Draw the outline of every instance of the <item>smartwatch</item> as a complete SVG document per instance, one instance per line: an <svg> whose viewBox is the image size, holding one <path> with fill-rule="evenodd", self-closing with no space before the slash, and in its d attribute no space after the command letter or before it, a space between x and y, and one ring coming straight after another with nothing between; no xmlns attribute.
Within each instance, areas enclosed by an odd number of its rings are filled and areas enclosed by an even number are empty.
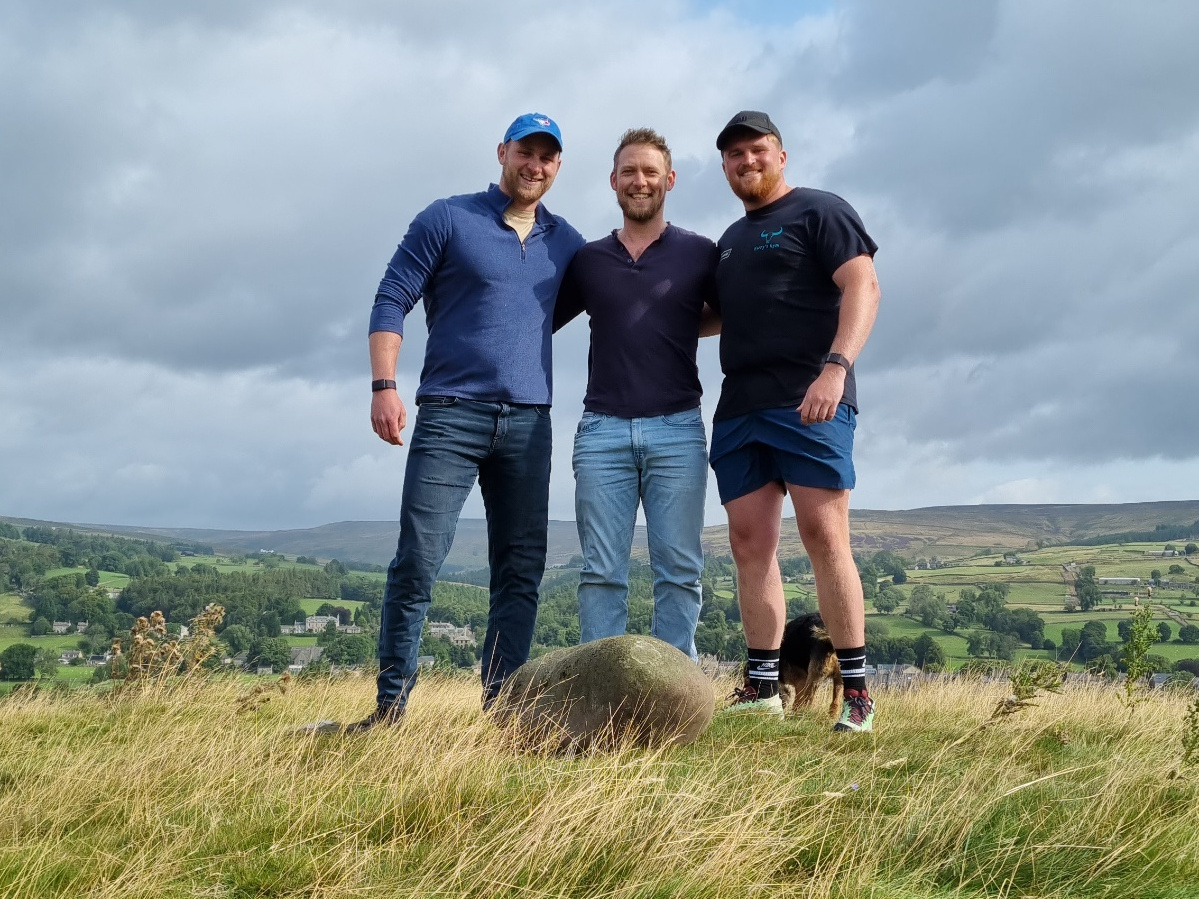
<svg viewBox="0 0 1199 899"><path fill-rule="evenodd" d="M840 354L831 352L826 354L822 357L821 362L825 364L830 363L834 363L841 366L848 373L852 367L852 363L844 356Z"/></svg>

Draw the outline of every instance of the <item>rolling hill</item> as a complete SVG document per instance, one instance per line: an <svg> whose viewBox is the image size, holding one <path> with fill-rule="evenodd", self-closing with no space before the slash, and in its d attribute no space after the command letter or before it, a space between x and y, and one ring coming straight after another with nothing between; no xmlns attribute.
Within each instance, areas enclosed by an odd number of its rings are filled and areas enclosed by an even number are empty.
<svg viewBox="0 0 1199 899"><path fill-rule="evenodd" d="M1152 531L1157 525L1189 525L1199 520L1199 500L1121 504L1018 504L930 507L911 510L851 510L851 530L854 548L869 551L888 548L909 557L957 558L988 550L1018 550L1038 545L1063 544L1105 535L1133 531ZM65 526L146 539L186 540L210 544L223 551L254 552L262 550L387 565L394 554L398 524L385 521L348 521L295 530L259 531L137 527L51 522L7 518L12 524ZM478 568L486 565L486 523L477 519L462 519L447 564L456 568ZM574 521L550 521L548 565L563 565L580 551ZM729 555L727 526L712 526L704 529L704 546L709 554ZM802 552L793 520L784 520L781 553L784 557ZM638 528L634 538L634 554L644 559L648 552L644 528Z"/></svg>

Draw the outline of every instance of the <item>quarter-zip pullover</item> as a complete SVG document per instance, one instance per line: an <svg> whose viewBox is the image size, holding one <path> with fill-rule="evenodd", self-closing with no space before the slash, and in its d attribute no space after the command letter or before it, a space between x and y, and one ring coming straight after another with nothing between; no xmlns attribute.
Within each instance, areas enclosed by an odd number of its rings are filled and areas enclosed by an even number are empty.
<svg viewBox="0 0 1199 899"><path fill-rule="evenodd" d="M416 216L394 255L376 292L369 331L390 331L402 335L405 317L423 296L428 330L424 364L416 397L447 396L484 401L548 406L552 397L551 328L556 295L570 259L585 242L579 231L538 203L535 224L522 245L517 233L502 220L511 199L493 183L487 191L437 200Z"/></svg>

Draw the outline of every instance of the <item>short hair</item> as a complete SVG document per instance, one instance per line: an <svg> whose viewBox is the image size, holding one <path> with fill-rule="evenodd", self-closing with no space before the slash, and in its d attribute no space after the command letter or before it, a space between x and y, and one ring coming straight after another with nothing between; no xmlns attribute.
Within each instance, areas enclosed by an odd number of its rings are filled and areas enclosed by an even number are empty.
<svg viewBox="0 0 1199 899"><path fill-rule="evenodd" d="M617 168L620 153L627 147L635 145L647 145L659 150L664 156L666 172L670 171L672 167L672 159L671 152L664 138L651 128L634 128L626 131L621 137L613 157L613 171Z"/></svg>

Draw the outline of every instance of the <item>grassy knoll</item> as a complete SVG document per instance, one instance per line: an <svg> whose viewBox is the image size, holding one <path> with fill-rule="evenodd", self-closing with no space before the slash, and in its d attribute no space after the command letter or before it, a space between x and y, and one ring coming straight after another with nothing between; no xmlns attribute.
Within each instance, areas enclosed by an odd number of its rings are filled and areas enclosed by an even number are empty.
<svg viewBox="0 0 1199 899"><path fill-rule="evenodd" d="M300 605L308 615L314 615L321 606L327 603L339 607L350 609L352 612L365 604L364 602L338 599L334 600L319 598L302 598L298 600Z"/></svg>
<svg viewBox="0 0 1199 899"><path fill-rule="evenodd" d="M222 682L107 700L91 690L4 700L0 713L0 893L11 899L153 897L629 897L1005 897L1191 897L1199 875L1199 774L1178 770L1183 701L1165 694L1152 696L1129 717L1111 690L1070 691L976 733L1005 687L951 683L881 696L875 735L834 735L816 715L775 723L748 716L724 716L692 747L561 758L517 753L478 711L474 680L428 680L419 687L404 726L352 738L294 737L291 727L317 718L356 716L371 706L374 685L367 679L299 684L251 714L235 713L243 682Z"/></svg>

